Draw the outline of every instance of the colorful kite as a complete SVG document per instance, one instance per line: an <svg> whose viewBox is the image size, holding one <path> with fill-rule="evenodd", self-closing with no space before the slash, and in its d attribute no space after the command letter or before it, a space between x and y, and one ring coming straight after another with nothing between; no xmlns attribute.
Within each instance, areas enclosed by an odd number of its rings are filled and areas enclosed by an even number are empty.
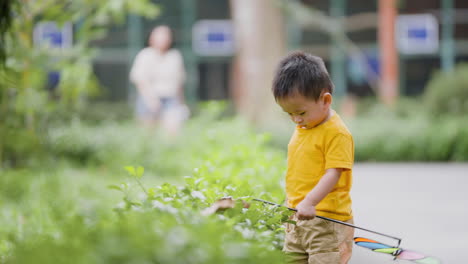
<svg viewBox="0 0 468 264"><path fill-rule="evenodd" d="M355 237L354 240L356 245L366 248L370 249L373 251L383 253L391 254L395 259L402 260L408 260L412 261L416 263L425 264L439 264L443 262L433 257L412 251L403 249L399 247L394 247L369 239L361 237Z"/></svg>
<svg viewBox="0 0 468 264"><path fill-rule="evenodd" d="M348 223L325 217L319 216L315 216L318 218L344 225L383 236L393 239L398 240L398 245L394 247L369 239L360 237L355 237L354 240L356 245L370 249L376 252L386 253L394 256L394 260L407 260L412 261L419 264L441 264L442 262L438 259L434 257L425 255L412 251L400 248L401 238L396 237L386 234L368 229L361 227ZM260 199L254 198L253 200L278 207L282 207L282 205ZM286 208L292 211L297 211L297 209L288 207Z"/></svg>

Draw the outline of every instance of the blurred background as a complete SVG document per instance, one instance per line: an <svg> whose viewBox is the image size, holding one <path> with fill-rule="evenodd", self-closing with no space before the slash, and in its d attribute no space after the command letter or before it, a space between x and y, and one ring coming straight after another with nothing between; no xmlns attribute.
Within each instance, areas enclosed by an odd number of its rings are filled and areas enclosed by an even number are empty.
<svg viewBox="0 0 468 264"><path fill-rule="evenodd" d="M206 200L189 192L184 206L206 207L216 199L215 195L249 196L258 195L281 202L287 143L293 126L275 103L269 89L278 61L290 51L301 50L320 56L324 59L335 86L333 106L346 121L355 139L356 163L354 191L356 223L409 238L407 246L438 256L447 263L460 263L467 258L468 233L464 229L464 219L468 217L467 196L464 191L468 185L468 29L468 2L461 0L206 0L146 0L72 1L56 0L34 1L4 0L1 4L0 29L0 220L0 263L26 263L39 258L50 264L49 250L60 251L55 263L126 262L138 255L142 256L142 263L189 263L186 259L156 258L167 252L161 242L148 239L130 223L125 225L136 240L159 245L162 251L113 251L113 243L135 246L131 241L122 242L120 222L112 222L114 205L121 203L122 195L106 187L128 181L125 165L142 165L146 176L138 184L150 187L184 183L183 176L204 177L209 184L200 189ZM181 52L185 70L184 97L191 114L176 137L159 127L143 127L136 119L137 90L129 77L136 54L147 46L153 27L166 24L173 32L173 48ZM258 253L244 251L211 258L193 257L193 263L239 263L242 256L252 260ZM149 192L122 190L126 211L139 206L128 201L150 198ZM384 263L393 259L363 253L358 248L352 263ZM169 204L168 195L183 195L161 188L168 192L153 198ZM102 254L83 245L95 242L103 247ZM69 230L75 230L79 235L73 247L64 246L75 234ZM226 182L246 184L243 192ZM214 250L225 243L205 242ZM229 238L243 244L244 239L233 235ZM67 262L66 256L73 253L76 261ZM173 219L163 223L171 231ZM103 222L112 226L102 234ZM146 223L132 218L137 227ZM19 257L32 252L31 259ZM195 241L187 240L187 245L197 245Z"/></svg>

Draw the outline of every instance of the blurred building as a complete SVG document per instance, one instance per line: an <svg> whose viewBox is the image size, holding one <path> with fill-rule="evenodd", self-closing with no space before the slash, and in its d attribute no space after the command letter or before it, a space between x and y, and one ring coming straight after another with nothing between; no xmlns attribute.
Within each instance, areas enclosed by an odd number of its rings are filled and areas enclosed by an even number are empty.
<svg viewBox="0 0 468 264"><path fill-rule="evenodd" d="M126 24L116 26L111 29L107 37L94 43L101 50L94 63L95 72L106 90L105 98L112 100L131 100L135 93L128 81L128 72L135 55L146 44L149 33L155 25L166 24L174 30L174 45L183 52L188 78L186 85L187 98L193 101L215 99L230 99L229 88L232 64L231 54L211 55L202 55L193 50L193 26L201 20L230 20L230 0L152 0L161 7L161 15L153 20L144 19L139 17L129 17ZM364 56L366 65L344 52L341 61L333 58L334 42L330 35L316 27L311 27L297 24L292 17L287 18L288 49L303 49L323 57L331 70L337 85L358 96L365 96L373 93L368 81L376 76L369 75L369 69L379 75L378 30L378 0L294 0L293 2L305 5L333 17L346 17L343 24L347 38L359 48ZM422 93L426 84L434 71L441 69L449 70L453 65L462 61L468 61L468 0L408 0L398 2L398 15L419 14L427 14L435 18L438 42L436 50L422 53L414 52L399 52L399 90L402 95L417 95ZM415 30L414 37L425 37L427 32ZM212 35L213 39L224 41L226 36Z"/></svg>

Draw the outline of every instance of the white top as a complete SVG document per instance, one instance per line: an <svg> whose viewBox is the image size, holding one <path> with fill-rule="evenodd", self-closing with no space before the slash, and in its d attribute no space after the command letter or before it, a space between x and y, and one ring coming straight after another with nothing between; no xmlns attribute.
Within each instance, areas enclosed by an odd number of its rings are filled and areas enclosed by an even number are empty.
<svg viewBox="0 0 468 264"><path fill-rule="evenodd" d="M171 49L165 53L161 53L150 47L146 47L137 54L130 72L130 80L134 83L145 82L149 84L151 96L156 98L159 97L176 97L185 80L185 71L182 57L179 51L175 49Z"/></svg>

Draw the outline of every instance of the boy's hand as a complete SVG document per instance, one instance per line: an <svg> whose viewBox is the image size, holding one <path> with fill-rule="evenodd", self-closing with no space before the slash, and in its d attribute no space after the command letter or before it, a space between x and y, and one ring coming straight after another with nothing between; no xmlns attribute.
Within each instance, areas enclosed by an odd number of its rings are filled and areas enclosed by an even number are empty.
<svg viewBox="0 0 468 264"><path fill-rule="evenodd" d="M309 220L313 219L316 215L316 213L315 206L310 203L305 199L299 203L296 208L297 210L296 217L297 215L298 220Z"/></svg>
<svg viewBox="0 0 468 264"><path fill-rule="evenodd" d="M338 181L340 177L342 170L341 168L330 168L332 169L327 169L325 173L322 177L319 182L306 196L297 206L296 209L299 211L295 214L299 220L304 220L313 219L316 215L315 205L316 205L331 191Z"/></svg>

